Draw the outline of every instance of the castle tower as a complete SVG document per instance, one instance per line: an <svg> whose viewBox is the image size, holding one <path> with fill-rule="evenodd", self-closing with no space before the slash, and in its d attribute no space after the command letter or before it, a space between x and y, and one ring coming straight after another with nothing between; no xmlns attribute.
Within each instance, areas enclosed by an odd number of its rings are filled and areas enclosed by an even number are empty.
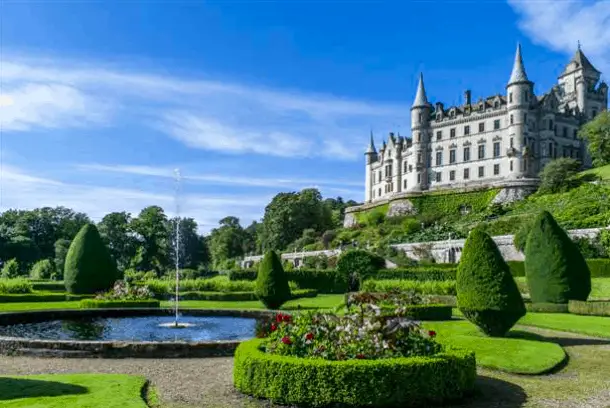
<svg viewBox="0 0 610 408"><path fill-rule="evenodd" d="M378 158L376 149L374 144L373 137L373 133L371 130L370 138L370 142L367 150L365 154L366 160L365 188L365 203L372 202L372 180L374 176L372 168L372 164L377 161Z"/></svg>
<svg viewBox="0 0 610 408"><path fill-rule="evenodd" d="M599 81L601 76L601 72L595 68L584 54L579 44L576 52L567 65L562 73L559 77L559 83L564 89L567 94L574 92L576 100L571 103L571 108L577 107L580 112L584 114L587 120L591 119L597 113L606 108L599 93L595 91L595 86Z"/></svg>
<svg viewBox="0 0 610 408"><path fill-rule="evenodd" d="M411 108L411 126L412 136L413 170L407 174L407 191L412 192L416 192L426 188L428 183L427 180L427 173L426 169L430 164L426 163L428 154L427 150L430 137L429 131L430 121L430 112L431 108L428 102L424 85L423 74L420 73L420 76L415 99Z"/></svg>
<svg viewBox="0 0 610 408"><path fill-rule="evenodd" d="M510 78L506 87L507 92L508 122L509 135L512 145L503 147L507 150L509 158L509 169L508 173L510 178L522 178L526 176L527 169L523 155L525 144L524 136L526 128L527 115L533 96L533 84L528 78L525 70L521 53L521 47L518 43L514 62Z"/></svg>

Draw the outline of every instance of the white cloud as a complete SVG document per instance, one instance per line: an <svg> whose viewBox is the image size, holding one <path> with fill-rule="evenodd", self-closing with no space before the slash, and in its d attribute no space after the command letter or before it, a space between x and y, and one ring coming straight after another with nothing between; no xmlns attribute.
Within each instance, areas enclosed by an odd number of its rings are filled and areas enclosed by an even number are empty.
<svg viewBox="0 0 610 408"><path fill-rule="evenodd" d="M87 214L95 221L99 221L107 213L115 211L127 211L136 216L144 207L151 205L161 206L170 217L176 213L176 205L174 196L170 194L157 194L145 191L66 183L29 174L21 169L4 165L0 177L0 211L12 208L30 209L48 206L65 206ZM181 215L194 218L199 224L200 232L207 232L218 224L218 220L233 213L240 218L243 225L261 217L261 209L270 201L271 197L225 196L208 197L196 194L186 194L179 199Z"/></svg>
<svg viewBox="0 0 610 408"><path fill-rule="evenodd" d="M598 1L568 0L537 1L509 0L510 4L520 17L519 28L536 43L548 47L554 50L571 54L576 50L577 42L580 41L584 51L598 69L610 73L610 10L610 2L603 0Z"/></svg>
<svg viewBox="0 0 610 408"><path fill-rule="evenodd" d="M48 58L34 58L14 55L4 57L3 70L3 82L14 90L0 106L10 130L24 130L34 127L53 127L117 122L123 120L160 130L191 148L234 153L248 153L292 157L326 156L335 159L357 159L365 148L368 128L389 129L392 124L409 121L405 106L352 100L329 95L311 94L290 90L274 90L226 82L166 76L92 62L87 63Z"/></svg>

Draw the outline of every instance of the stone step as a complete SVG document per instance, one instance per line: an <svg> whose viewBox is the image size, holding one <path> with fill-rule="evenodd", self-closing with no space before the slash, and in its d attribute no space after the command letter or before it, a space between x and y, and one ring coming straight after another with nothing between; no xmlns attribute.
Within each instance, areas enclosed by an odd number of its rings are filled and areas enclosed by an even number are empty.
<svg viewBox="0 0 610 408"><path fill-rule="evenodd" d="M91 352L87 351L75 350L47 349L43 348L20 348L13 351L12 355L23 356L40 357L63 358L87 358L92 356Z"/></svg>

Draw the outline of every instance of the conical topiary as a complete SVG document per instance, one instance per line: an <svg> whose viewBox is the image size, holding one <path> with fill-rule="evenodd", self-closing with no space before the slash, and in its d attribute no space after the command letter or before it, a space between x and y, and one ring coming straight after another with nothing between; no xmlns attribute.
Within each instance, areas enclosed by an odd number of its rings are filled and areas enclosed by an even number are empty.
<svg viewBox="0 0 610 408"><path fill-rule="evenodd" d="M458 307L467 319L476 325L486 334L490 336L503 336L526 312L523 300L508 266L491 237L481 230L476 229L471 232L466 241L458 268L456 286Z"/></svg>
<svg viewBox="0 0 610 408"><path fill-rule="evenodd" d="M286 274L283 269L280 257L273 251L269 251L264 256L259 265L255 289L256 295L268 309L277 309L287 301L291 299L291 293Z"/></svg>
<svg viewBox="0 0 610 408"><path fill-rule="evenodd" d="M557 223L549 212L544 211L534 221L525 246L525 269L530 296L533 303L566 303L570 300L577 300L586 301L591 291L591 280L590 271L586 262L579 249L565 232Z"/></svg>
<svg viewBox="0 0 610 408"><path fill-rule="evenodd" d="M68 250L66 257L64 269L64 280L67 292L74 294L92 294L110 289L119 277L116 266L107 248L103 242L97 229L94 224L87 224L82 227L73 240Z"/></svg>

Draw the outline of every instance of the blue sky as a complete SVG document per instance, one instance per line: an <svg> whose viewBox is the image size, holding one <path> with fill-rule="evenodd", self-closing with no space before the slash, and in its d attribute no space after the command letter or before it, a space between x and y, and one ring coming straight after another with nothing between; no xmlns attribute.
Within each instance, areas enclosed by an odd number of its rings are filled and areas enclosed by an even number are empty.
<svg viewBox="0 0 610 408"><path fill-rule="evenodd" d="M461 103L464 90L471 89L474 99L503 92L511 68L517 41L522 43L525 65L538 94L547 90L574 52L579 39L585 53L598 69L610 73L610 1L462 2L224 1L175 1L25 2L5 0L0 11L2 36L0 118L2 122L2 158L0 210L62 204L87 213L96 221L110 211L126 210L135 213L148 204L162 205L171 216L175 212L173 168L180 168L183 175L180 213L195 218L206 233L225 215L236 215L246 224L261 217L265 206L276 193L317 186L324 195L363 200L363 155L372 128L378 143L390 131L409 133L409 110L420 70L424 74L429 100L452 104Z"/></svg>

